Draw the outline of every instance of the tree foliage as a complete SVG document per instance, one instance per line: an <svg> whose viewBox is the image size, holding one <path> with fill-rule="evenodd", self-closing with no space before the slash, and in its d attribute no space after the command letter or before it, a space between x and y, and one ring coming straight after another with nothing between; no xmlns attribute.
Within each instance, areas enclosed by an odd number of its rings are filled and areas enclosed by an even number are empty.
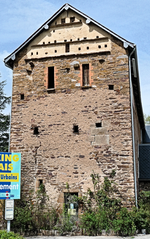
<svg viewBox="0 0 150 239"><path fill-rule="evenodd" d="M6 83L4 82L6 81L1 81L0 84L0 152L7 152L8 150L9 133L8 133L10 121L10 116L8 115L3 114L3 110L7 107L5 106L10 103L10 97L7 97L4 93L4 87Z"/></svg>
<svg viewBox="0 0 150 239"><path fill-rule="evenodd" d="M146 124L150 124L150 115L148 115L144 114L145 125Z"/></svg>

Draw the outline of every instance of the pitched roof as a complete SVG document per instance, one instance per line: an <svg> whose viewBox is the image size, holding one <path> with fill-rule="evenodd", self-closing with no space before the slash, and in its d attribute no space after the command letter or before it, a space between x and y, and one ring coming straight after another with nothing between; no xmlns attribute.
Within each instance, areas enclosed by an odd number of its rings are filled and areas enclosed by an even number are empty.
<svg viewBox="0 0 150 239"><path fill-rule="evenodd" d="M50 18L36 31L22 44L14 51L8 56L4 59L4 62L6 66L12 69L13 69L13 63L16 57L16 54L20 51L35 38L44 30L45 30L49 29L49 25L64 11L66 11L69 9L70 9L80 15L86 19L86 23L88 24L92 23L94 24L117 39L121 41L122 41L124 48L128 48L130 53L134 50L134 56L136 61L137 73L137 78L133 79L132 83L133 85L133 89L135 97L136 104L138 111L138 115L141 127L142 128L144 128L144 120L142 106L141 102L140 87L138 69L137 54L136 49L136 45L123 38L104 26L91 18L77 9L70 5L71 4L66 3Z"/></svg>
<svg viewBox="0 0 150 239"><path fill-rule="evenodd" d="M44 30L48 29L51 22L59 15L65 10L71 9L72 10L80 15L86 19L86 22L87 24L92 23L99 27L119 40L123 42L125 48L129 47L134 48L135 44L128 41L115 33L101 24L91 18L77 9L70 5L71 4L66 3L50 18L36 31L22 44L14 51L8 56L4 59L4 62L6 66L12 69L13 67L13 62L15 59L15 55L24 47L38 35L40 34L42 30Z"/></svg>

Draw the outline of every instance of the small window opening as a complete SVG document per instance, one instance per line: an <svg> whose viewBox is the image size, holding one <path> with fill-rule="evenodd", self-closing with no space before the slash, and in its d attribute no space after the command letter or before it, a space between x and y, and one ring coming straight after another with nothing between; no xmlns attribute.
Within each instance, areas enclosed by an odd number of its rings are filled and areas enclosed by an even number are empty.
<svg viewBox="0 0 150 239"><path fill-rule="evenodd" d="M65 42L67 42L66 38L64 41Z"/></svg>
<svg viewBox="0 0 150 239"><path fill-rule="evenodd" d="M31 52L31 55L33 55L33 52Z"/></svg>
<svg viewBox="0 0 150 239"><path fill-rule="evenodd" d="M83 86L88 86L89 84L89 64L83 64L82 67L82 82Z"/></svg>
<svg viewBox="0 0 150 239"><path fill-rule="evenodd" d="M36 52L36 55L38 55L38 52Z"/></svg>
<svg viewBox="0 0 150 239"><path fill-rule="evenodd" d="M48 67L48 89L53 89L54 87L54 67Z"/></svg>
<svg viewBox="0 0 150 239"><path fill-rule="evenodd" d="M38 135L39 134L38 127L36 125L34 128L34 132L33 133L34 135Z"/></svg>
<svg viewBox="0 0 150 239"><path fill-rule="evenodd" d="M78 42L80 39L81 38L78 38Z"/></svg>
<svg viewBox="0 0 150 239"><path fill-rule="evenodd" d="M55 32L55 30L52 31Z"/></svg>
<svg viewBox="0 0 150 239"><path fill-rule="evenodd" d="M40 187L43 183L43 180L41 179L39 179L39 185Z"/></svg>
<svg viewBox="0 0 150 239"><path fill-rule="evenodd" d="M66 68L67 73L71 72L70 71L70 68Z"/></svg>
<svg viewBox="0 0 150 239"><path fill-rule="evenodd" d="M69 40L72 41L72 39Z"/></svg>
<svg viewBox="0 0 150 239"><path fill-rule="evenodd" d="M101 45L98 45L98 48L101 48Z"/></svg>
<svg viewBox="0 0 150 239"><path fill-rule="evenodd" d="M67 213L71 216L77 216L78 214L78 205L77 201L78 193L76 192L72 193L68 192L70 193L66 192L68 193L64 193L64 199L65 209L66 213Z"/></svg>
<svg viewBox="0 0 150 239"><path fill-rule="evenodd" d="M32 73L32 71L30 70L26 70L28 75L31 75Z"/></svg>
<svg viewBox="0 0 150 239"><path fill-rule="evenodd" d="M106 61L103 59L101 59L99 60L100 64L102 64Z"/></svg>
<svg viewBox="0 0 150 239"><path fill-rule="evenodd" d="M54 44L55 43L58 41L54 40Z"/></svg>
<svg viewBox="0 0 150 239"><path fill-rule="evenodd" d="M50 41L47 43L50 44Z"/></svg>
<svg viewBox="0 0 150 239"><path fill-rule="evenodd" d="M90 47L87 47L87 51L89 48Z"/></svg>
<svg viewBox="0 0 150 239"><path fill-rule="evenodd" d="M70 23L75 22L75 17L70 17L70 22L72 22Z"/></svg>
<svg viewBox="0 0 150 239"><path fill-rule="evenodd" d="M70 44L68 42L65 46L65 52L70 52Z"/></svg>
<svg viewBox="0 0 150 239"><path fill-rule="evenodd" d="M114 85L108 85L109 90L114 90Z"/></svg>
<svg viewBox="0 0 150 239"><path fill-rule="evenodd" d="M24 94L20 94L20 99L23 100L24 100Z"/></svg>
<svg viewBox="0 0 150 239"><path fill-rule="evenodd" d="M87 37L84 37L84 39L87 39Z"/></svg>
<svg viewBox="0 0 150 239"><path fill-rule="evenodd" d="M55 53L57 53L57 50L55 50Z"/></svg>
<svg viewBox="0 0 150 239"><path fill-rule="evenodd" d="M73 133L79 133L79 130L78 125L74 124L73 127Z"/></svg>
<svg viewBox="0 0 150 239"><path fill-rule="evenodd" d="M107 48L107 44L105 44L105 48Z"/></svg>
<svg viewBox="0 0 150 239"><path fill-rule="evenodd" d="M80 46L78 49L79 50L81 50Z"/></svg>
<svg viewBox="0 0 150 239"><path fill-rule="evenodd" d="M98 127L102 127L102 123L100 122L95 124L97 128Z"/></svg>
<svg viewBox="0 0 150 239"><path fill-rule="evenodd" d="M64 24L65 22L65 18L61 19L61 24Z"/></svg>
<svg viewBox="0 0 150 239"><path fill-rule="evenodd" d="M45 54L48 54L48 52L45 52Z"/></svg>
<svg viewBox="0 0 150 239"><path fill-rule="evenodd" d="M45 42L42 43L45 44Z"/></svg>
<svg viewBox="0 0 150 239"><path fill-rule="evenodd" d="M96 36L96 38L99 38L99 36Z"/></svg>

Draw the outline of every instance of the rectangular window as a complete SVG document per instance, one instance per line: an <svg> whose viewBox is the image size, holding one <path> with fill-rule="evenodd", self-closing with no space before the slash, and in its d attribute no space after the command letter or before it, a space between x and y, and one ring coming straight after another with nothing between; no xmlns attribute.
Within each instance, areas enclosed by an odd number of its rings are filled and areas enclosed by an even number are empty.
<svg viewBox="0 0 150 239"><path fill-rule="evenodd" d="M72 22L70 23L75 22L75 17L70 17L70 22Z"/></svg>
<svg viewBox="0 0 150 239"><path fill-rule="evenodd" d="M68 42L65 46L65 52L70 52L70 44Z"/></svg>
<svg viewBox="0 0 150 239"><path fill-rule="evenodd" d="M89 64L84 64L82 65L83 79L83 86L88 86L89 84Z"/></svg>
<svg viewBox="0 0 150 239"><path fill-rule="evenodd" d="M72 216L77 216L78 214L78 205L77 201L78 193L64 193L64 197L65 209L66 213L70 214Z"/></svg>
<svg viewBox="0 0 150 239"><path fill-rule="evenodd" d="M61 19L61 24L64 24L65 22L65 18Z"/></svg>
<svg viewBox="0 0 150 239"><path fill-rule="evenodd" d="M47 85L48 89L54 89L55 88L54 83L54 67L48 67L48 87Z"/></svg>

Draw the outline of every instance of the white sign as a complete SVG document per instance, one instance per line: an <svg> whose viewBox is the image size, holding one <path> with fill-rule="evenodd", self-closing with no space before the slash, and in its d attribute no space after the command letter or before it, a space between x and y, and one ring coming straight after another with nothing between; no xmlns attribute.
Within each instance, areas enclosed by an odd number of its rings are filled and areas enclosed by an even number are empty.
<svg viewBox="0 0 150 239"><path fill-rule="evenodd" d="M8 199L6 200L5 201L5 220L13 220L14 218L14 200L12 199Z"/></svg>

